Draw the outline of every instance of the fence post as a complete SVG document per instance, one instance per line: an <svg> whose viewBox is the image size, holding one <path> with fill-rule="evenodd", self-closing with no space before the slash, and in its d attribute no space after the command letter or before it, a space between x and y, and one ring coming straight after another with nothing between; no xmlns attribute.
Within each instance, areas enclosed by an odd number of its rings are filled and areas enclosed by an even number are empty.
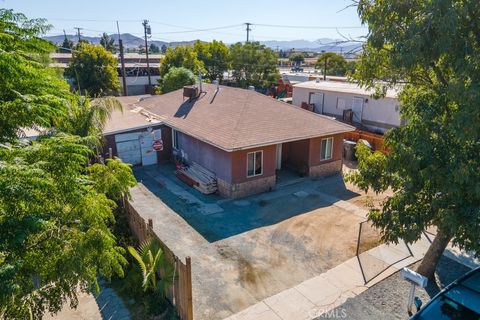
<svg viewBox="0 0 480 320"><path fill-rule="evenodd" d="M191 259L190 257L186 257L186 290L185 295L186 293L187 309L187 319L189 320L193 320L193 308L192 287L191 266Z"/></svg>

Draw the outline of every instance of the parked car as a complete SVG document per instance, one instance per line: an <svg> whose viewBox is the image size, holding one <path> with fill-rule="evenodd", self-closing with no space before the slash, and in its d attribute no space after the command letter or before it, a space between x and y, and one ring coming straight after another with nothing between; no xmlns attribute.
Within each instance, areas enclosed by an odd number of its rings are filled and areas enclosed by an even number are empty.
<svg viewBox="0 0 480 320"><path fill-rule="evenodd" d="M433 298L410 319L413 320L480 320L480 267L473 270L450 284Z"/></svg>
<svg viewBox="0 0 480 320"><path fill-rule="evenodd" d="M298 66L293 67L291 68L291 72L303 72L304 70L304 69Z"/></svg>

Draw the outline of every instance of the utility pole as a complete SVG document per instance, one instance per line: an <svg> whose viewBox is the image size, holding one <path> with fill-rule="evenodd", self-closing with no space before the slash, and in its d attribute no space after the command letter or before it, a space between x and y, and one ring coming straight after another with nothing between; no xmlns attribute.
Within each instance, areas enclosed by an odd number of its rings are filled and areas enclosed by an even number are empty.
<svg viewBox="0 0 480 320"><path fill-rule="evenodd" d="M327 64L328 57L325 54L325 50L322 50L322 52L324 55L324 67L323 76L325 82L326 80Z"/></svg>
<svg viewBox="0 0 480 320"><path fill-rule="evenodd" d="M126 81L125 63L124 60L124 51L122 39L121 40L119 26L118 21L116 22L117 24L118 40L120 53L121 67L122 78L123 88L123 94L124 96L128 96L128 91Z"/></svg>
<svg viewBox="0 0 480 320"><path fill-rule="evenodd" d="M324 65L324 81L326 81L327 63L328 58L326 57L325 56Z"/></svg>
<svg viewBox="0 0 480 320"><path fill-rule="evenodd" d="M247 36L246 41L248 44L249 40L249 33L251 30L250 26L252 24L250 23L245 23L247 27L246 26Z"/></svg>
<svg viewBox="0 0 480 320"><path fill-rule="evenodd" d="M151 35L151 29L149 25L148 24L148 20L144 20L142 24L143 24L144 28L145 45L146 55L147 70L148 80L149 90L151 90L151 85L152 87L151 81L151 77L149 63L148 47L147 34L150 35Z"/></svg>
<svg viewBox="0 0 480 320"><path fill-rule="evenodd" d="M84 28L76 27L73 29L77 29L78 40L80 43L81 38L81 34L80 30L81 30Z"/></svg>

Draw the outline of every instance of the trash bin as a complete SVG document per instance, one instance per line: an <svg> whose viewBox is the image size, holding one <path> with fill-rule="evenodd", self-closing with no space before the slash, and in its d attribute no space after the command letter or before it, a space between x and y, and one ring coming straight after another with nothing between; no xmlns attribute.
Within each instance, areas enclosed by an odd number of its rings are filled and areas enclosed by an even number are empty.
<svg viewBox="0 0 480 320"><path fill-rule="evenodd" d="M355 161L357 160L355 155L357 142L346 140L343 141L344 152L343 153L344 159L351 161Z"/></svg>

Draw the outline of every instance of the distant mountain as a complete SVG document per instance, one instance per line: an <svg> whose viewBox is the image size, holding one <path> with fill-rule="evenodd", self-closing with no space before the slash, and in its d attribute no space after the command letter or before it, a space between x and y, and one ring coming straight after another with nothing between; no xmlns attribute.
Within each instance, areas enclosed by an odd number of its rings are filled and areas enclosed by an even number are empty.
<svg viewBox="0 0 480 320"><path fill-rule="evenodd" d="M315 41L303 40L279 41L275 40L267 41L262 41L261 43L268 47L273 49L284 50L289 50L293 49L298 50L313 51L317 51L319 52L323 50L327 51L338 52L348 52L352 50L361 46L360 44L349 42L345 42L341 40L328 38L322 38Z"/></svg>
<svg viewBox="0 0 480 320"><path fill-rule="evenodd" d="M302 40L279 41L277 40L262 41L261 43L270 48L277 50L289 50L293 49L297 50L322 52L321 50L342 53L347 53L360 47L360 44L356 43L346 42L336 39L326 38L322 38L314 41ZM121 36L125 48L137 48L144 45L144 39L128 33L123 33ZM149 44L153 43L159 47L163 45L170 47L175 47L179 45L192 45L196 40L187 41L169 42L149 40ZM63 34L58 36L48 36L43 38L58 45L62 43L64 39ZM99 44L101 37L82 36L83 39L95 44ZM77 35L67 35L68 39L76 43L78 39ZM111 34L110 37L114 39L117 44L118 34Z"/></svg>
<svg viewBox="0 0 480 320"><path fill-rule="evenodd" d="M125 48L137 48L144 45L144 38L138 37L133 35L129 33L124 33L120 35L122 40ZM153 40L148 41L149 44L153 43L159 47L165 45L170 47L174 47L180 45L187 45L192 44L197 40L188 41L168 42ZM47 36L43 38L57 45L63 43L64 39L64 35L59 35L57 36ZM94 44L99 44L101 37L81 36L81 38L90 42ZM66 34L67 38L75 44L78 40L78 35L72 35ZM118 38L118 34L110 34L109 36L115 40L115 44L117 44Z"/></svg>

